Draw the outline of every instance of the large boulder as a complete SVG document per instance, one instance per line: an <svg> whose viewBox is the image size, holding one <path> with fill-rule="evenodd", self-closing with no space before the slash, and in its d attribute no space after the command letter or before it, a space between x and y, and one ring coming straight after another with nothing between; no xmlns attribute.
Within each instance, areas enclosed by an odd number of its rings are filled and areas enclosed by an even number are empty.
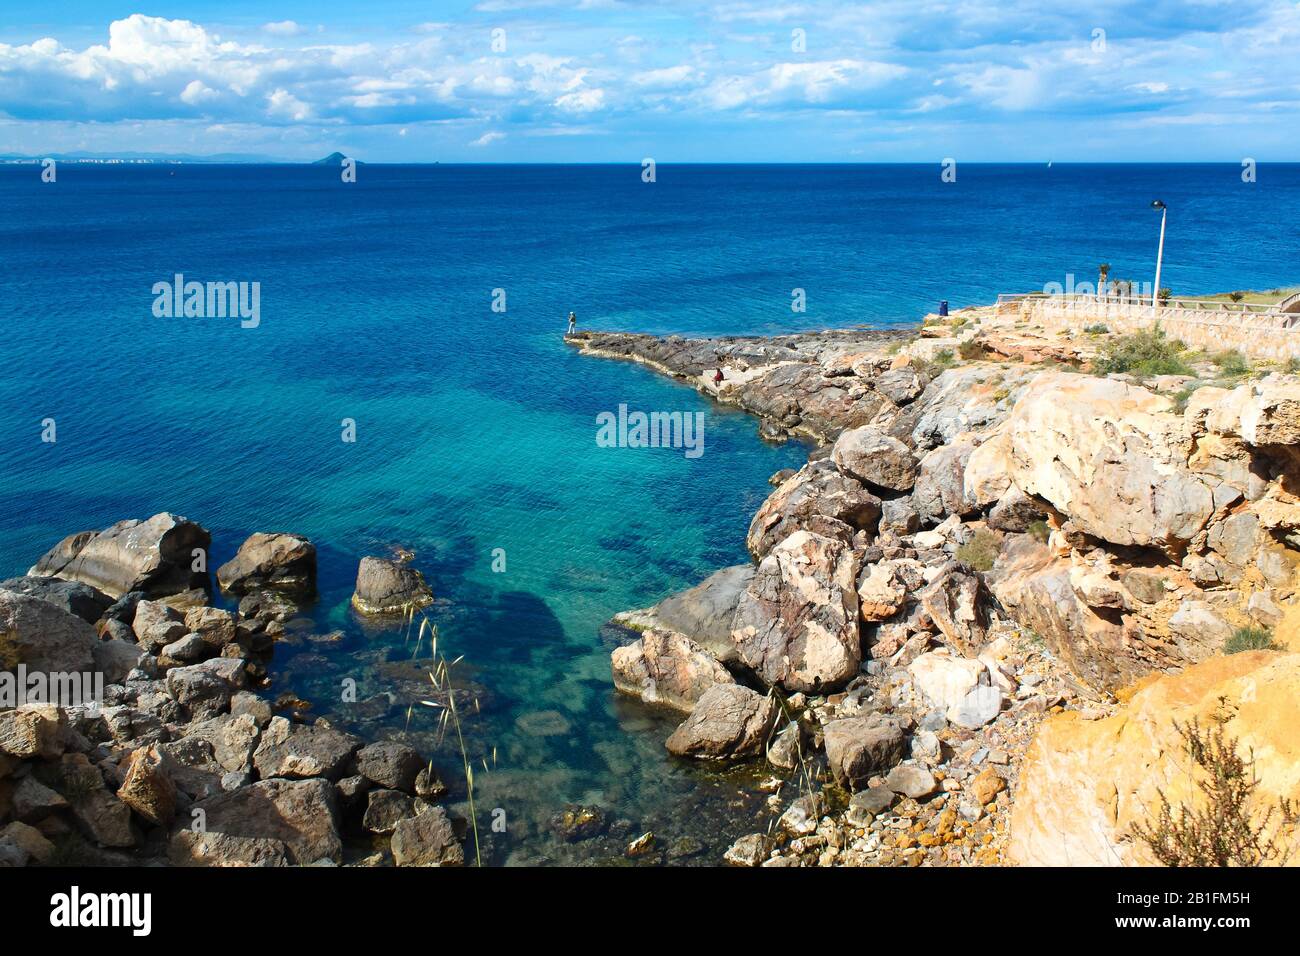
<svg viewBox="0 0 1300 956"><path fill-rule="evenodd" d="M777 718L778 708L771 696L763 696L752 690L735 684L716 684L703 694L688 717L666 741L668 751L680 756L717 760L741 757L761 752Z"/></svg>
<svg viewBox="0 0 1300 956"><path fill-rule="evenodd" d="M72 558L54 570L57 560L51 560L48 553L33 569L33 574L50 573L65 579L84 582L115 598L133 591L141 591L153 596L164 596L207 586L207 571L196 571L194 567L205 567L211 540L210 533L198 524L164 512L143 521L134 519L116 523L83 543Z"/></svg>
<svg viewBox="0 0 1300 956"><path fill-rule="evenodd" d="M420 572L396 560L367 556L360 561L352 604L355 609L366 614L382 614L401 613L426 606L433 602L433 595Z"/></svg>
<svg viewBox="0 0 1300 956"><path fill-rule="evenodd" d="M245 662L239 659L222 657L209 660L199 664L174 668L167 672L165 688L173 700L187 710L194 719L204 720L228 711L233 694L247 684Z"/></svg>
<svg viewBox="0 0 1300 956"><path fill-rule="evenodd" d="M914 485L917 473L917 460L909 448L899 440L883 433L872 426L847 430L840 435L832 449L832 459L840 471L865 483L894 491L907 491Z"/></svg>
<svg viewBox="0 0 1300 956"><path fill-rule="evenodd" d="M85 620L38 597L0 589L0 670L11 671L24 663L29 671L47 673L84 673L95 669L94 650L99 642L94 630Z"/></svg>
<svg viewBox="0 0 1300 956"><path fill-rule="evenodd" d="M720 569L696 586L668 597L654 607L652 614L660 626L679 633L693 641L723 663L738 660L737 652L731 637L731 627L737 603L753 578L754 567L751 563Z"/></svg>
<svg viewBox="0 0 1300 956"><path fill-rule="evenodd" d="M738 604L731 634L743 662L768 683L792 691L822 692L843 684L857 673L861 660L857 591L858 555L842 542L806 531L797 531L777 545L761 562L752 581Z"/></svg>
<svg viewBox="0 0 1300 956"><path fill-rule="evenodd" d="M1043 373L1023 392L1006 424L1010 451L1008 459L1012 480L1023 492L1039 497L1067 516L1077 530L1115 545L1157 547L1177 555L1208 523L1215 512L1214 487L1219 482L1193 473L1187 466L1193 448L1182 419L1172 414L1170 399L1118 381L1080 375Z"/></svg>
<svg viewBox="0 0 1300 956"><path fill-rule="evenodd" d="M747 546L755 561L761 561L776 544L800 529L850 542L856 529L875 535L881 511L881 501L858 480L841 473L830 460L811 462L778 487L766 500L752 519L747 536Z"/></svg>
<svg viewBox="0 0 1300 956"><path fill-rule="evenodd" d="M199 801L192 807L190 816L181 818L171 838L168 855L173 865L200 866L283 866L341 862L342 846L339 836L337 798L334 786L322 779L294 781L273 778Z"/></svg>
<svg viewBox="0 0 1300 956"><path fill-rule="evenodd" d="M908 667L915 687L930 705L947 710L960 704L977 687L988 682L985 664L980 661L951 656L945 649L921 654Z"/></svg>
<svg viewBox="0 0 1300 956"><path fill-rule="evenodd" d="M1258 783L1248 808L1260 818L1267 807L1285 799L1300 804L1300 756L1297 752L1296 701L1300 699L1300 654L1256 651L1212 657L1181 672L1149 679L1114 716L1091 722L1070 711L1051 718L1041 726L1023 762L1012 810L1008 856L1016 864L1034 866L1088 866L1153 865L1156 861L1147 844L1133 837L1134 824L1153 824L1164 794L1176 812L1186 806L1203 813L1207 803L1198 785L1205 773L1193 766L1178 728L1197 722L1203 728L1212 728L1217 717L1226 719L1221 728L1243 758L1254 759L1253 774Z"/></svg>
<svg viewBox="0 0 1300 956"><path fill-rule="evenodd" d="M25 576L0 581L0 589L27 595L41 599L91 624L96 623L113 602L112 598L95 588L80 582L63 580L55 577Z"/></svg>
<svg viewBox="0 0 1300 956"><path fill-rule="evenodd" d="M261 778L281 777L292 778L321 777L336 781L342 777L352 758L361 747L362 742L357 738L322 724L306 725L293 723L282 717L274 717L263 732L253 758L254 767Z"/></svg>
<svg viewBox="0 0 1300 956"><path fill-rule="evenodd" d="M689 712L708 688L719 683L732 683L732 677L725 667L691 640L678 633L649 629L632 644L615 649L610 656L615 688L647 703L664 705Z"/></svg>
<svg viewBox="0 0 1300 956"><path fill-rule="evenodd" d="M871 777L886 773L902 760L905 746L905 735L898 722L874 714L869 716L841 718L827 722L824 727L824 742L829 766L836 780L843 786L854 791L864 788Z"/></svg>
<svg viewBox="0 0 1300 956"><path fill-rule="evenodd" d="M461 866L464 862L464 851L456 836L453 824L442 807L424 805L412 816L405 817L396 823L391 840L391 848L396 865L400 867L414 866L423 867Z"/></svg>
<svg viewBox="0 0 1300 956"><path fill-rule="evenodd" d="M410 792L414 789L417 777L427 766L414 748L396 741L379 741L362 747L356 754L357 772L378 787L401 791Z"/></svg>
<svg viewBox="0 0 1300 956"><path fill-rule="evenodd" d="M99 534L99 530L90 530L71 534L60 541L41 557L28 573L32 576L55 576L77 556L87 543Z"/></svg>
<svg viewBox="0 0 1300 956"><path fill-rule="evenodd" d="M217 579L222 590L232 594L241 594L265 589L307 594L315 591L317 563L315 546L306 538L289 533L266 533L258 532L244 541L233 559L220 567L217 572Z"/></svg>

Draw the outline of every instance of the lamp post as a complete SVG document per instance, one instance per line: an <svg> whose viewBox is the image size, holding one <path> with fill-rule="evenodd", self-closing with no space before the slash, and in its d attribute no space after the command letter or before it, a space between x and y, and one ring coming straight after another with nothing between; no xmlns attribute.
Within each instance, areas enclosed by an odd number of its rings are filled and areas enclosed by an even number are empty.
<svg viewBox="0 0 1300 956"><path fill-rule="evenodd" d="M1155 315L1160 291L1160 281L1164 240L1165 236L1165 227L1167 215L1167 206L1163 201L1156 199L1151 204L1152 208L1161 210L1162 216L1155 276L1155 286L1152 299L1153 316Z"/></svg>

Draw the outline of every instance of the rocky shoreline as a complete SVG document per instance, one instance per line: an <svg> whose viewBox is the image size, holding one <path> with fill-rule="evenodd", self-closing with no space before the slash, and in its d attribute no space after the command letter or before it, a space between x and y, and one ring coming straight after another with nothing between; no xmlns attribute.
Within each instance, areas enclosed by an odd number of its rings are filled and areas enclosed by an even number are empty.
<svg viewBox="0 0 1300 956"><path fill-rule="evenodd" d="M372 865L424 866L461 865L465 860L463 822L452 819L440 801L447 791L431 763L398 738L369 742L308 715L292 693L271 702L256 692L268 686L267 665L277 641L301 638L310 621L300 615L316 590L316 547L294 534L253 534L215 574L220 590L237 610L214 606L206 566L212 537L199 523L164 513L70 536L53 547L22 577L0 582L0 672L91 677L103 688L103 699L72 701L51 692L0 712L0 865L162 865L195 866ZM360 563L353 605L363 612L401 616L430 602L432 595L420 575L400 561L369 556ZM370 852L344 854L348 842L369 844Z"/></svg>
<svg viewBox="0 0 1300 956"><path fill-rule="evenodd" d="M759 417L764 438L807 436L819 442L803 469L773 476L774 491L752 519L746 543L753 562L720 571L693 589L615 618L628 640L610 658L616 689L686 718L665 742L671 753L708 762L765 760L772 772L768 818L727 852L727 862L748 866L1150 863L1151 857L1130 826L1189 770L1173 727L1208 711L1216 693L1234 704L1228 725L1237 739L1271 755L1259 765L1261 793L1296 798L1299 763L1291 745L1300 705L1267 691L1281 717L1254 706L1264 687L1292 686L1300 675L1299 646L1289 642L1300 552L1300 380L1287 368L1199 354L1177 375L1114 370L1107 357L1126 344L1102 328L1065 334L985 306L927 318L919 331L831 331L763 338L692 339L584 331L567 339L587 355L640 362ZM1271 646L1225 656L1225 648L1241 633L1273 635ZM1146 727L1127 750L1107 749L1106 740L1137 722ZM1149 752L1137 738L1164 741ZM1075 753L1091 746L1087 765Z"/></svg>

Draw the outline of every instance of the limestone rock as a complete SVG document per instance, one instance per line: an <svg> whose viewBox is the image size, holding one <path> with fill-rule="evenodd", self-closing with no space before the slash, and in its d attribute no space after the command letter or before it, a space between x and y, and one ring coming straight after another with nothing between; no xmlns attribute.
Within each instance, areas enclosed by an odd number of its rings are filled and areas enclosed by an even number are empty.
<svg viewBox="0 0 1300 956"><path fill-rule="evenodd" d="M689 712L709 687L719 683L733 683L728 670L691 640L677 633L651 629L643 632L641 637L632 644L615 650L610 654L615 689L652 704L661 704Z"/></svg>
<svg viewBox="0 0 1300 956"><path fill-rule="evenodd" d="M211 540L209 532L194 522L164 512L145 520L130 520L118 522L86 541L69 561L53 573L62 578L83 582L115 598L133 591L142 591L152 595L169 595L206 585L206 573L193 571L196 549L208 553Z"/></svg>
<svg viewBox="0 0 1300 956"><path fill-rule="evenodd" d="M168 826L176 814L177 791L166 768L167 756L154 745L148 745L132 752L126 765L125 780L117 792L117 796L124 804L154 825Z"/></svg>
<svg viewBox="0 0 1300 956"><path fill-rule="evenodd" d="M341 863L342 847L338 831L337 800L334 787L324 779L295 780L269 779L197 802L193 808L203 812L202 832L193 830L190 819L182 818L172 836L168 853L174 865L221 866L303 866L321 862Z"/></svg>
<svg viewBox="0 0 1300 956"><path fill-rule="evenodd" d="M1066 515L1080 531L1119 546L1154 546L1175 553L1207 525L1214 511L1213 488L1188 468L1191 446L1181 419L1170 413L1171 400L1108 378L1043 372L1022 394L1006 424L1009 437L1011 478L1022 491L1041 498Z"/></svg>
<svg viewBox="0 0 1300 956"><path fill-rule="evenodd" d="M673 595L656 605L652 613L658 625L686 636L723 664L738 660L737 652L731 637L731 626L737 603L753 578L754 567L751 563L720 569L696 586Z"/></svg>
<svg viewBox="0 0 1300 956"><path fill-rule="evenodd" d="M112 598L88 584L46 576L26 576L0 581L0 590L23 594L45 601L91 624L96 623L113 602Z"/></svg>
<svg viewBox="0 0 1300 956"><path fill-rule="evenodd" d="M412 608L418 609L432 603L433 595L420 572L397 561L369 556L362 559L359 566L355 590L352 600L353 607L364 614L380 614L403 613Z"/></svg>
<svg viewBox="0 0 1300 956"><path fill-rule="evenodd" d="M908 667L915 687L932 705L947 710L960 704L985 679L986 667L982 662L961 657L954 657L945 650L922 653Z"/></svg>
<svg viewBox="0 0 1300 956"><path fill-rule="evenodd" d="M242 594L259 590L276 590L304 594L315 592L317 562L315 546L306 538L294 534L257 532L242 543L233 559L220 567L217 572L217 579L222 590L232 594Z"/></svg>
<svg viewBox="0 0 1300 956"><path fill-rule="evenodd" d="M79 617L37 597L0 589L0 670L11 670L24 663L30 671L48 673L81 673L94 671L94 649L98 639L92 627Z"/></svg>
<svg viewBox="0 0 1300 956"><path fill-rule="evenodd" d="M1300 699L1300 654L1257 651L1209 658L1180 672L1148 679L1115 716L1088 722L1069 712L1050 718L1040 729L1024 761L1012 809L1008 855L1016 864L1036 866L1081 866L1154 865L1148 846L1130 835L1134 822L1149 822L1163 792L1173 806L1204 806L1189 759L1175 725L1188 726L1194 718L1206 727L1225 699L1228 719L1223 728L1243 756L1253 753L1258 787L1252 798L1260 807L1284 799L1300 802L1300 776L1296 772L1295 702Z"/></svg>
<svg viewBox="0 0 1300 956"><path fill-rule="evenodd" d="M987 593L979 576L963 570L961 565L953 562L944 567L931 583L920 595L921 603L948 644L966 657L975 657L987 640Z"/></svg>
<svg viewBox="0 0 1300 956"><path fill-rule="evenodd" d="M777 705L770 696L765 697L747 688L734 684L716 684L704 693L688 717L666 741L667 750L677 755L716 760L734 758L761 752L777 717Z"/></svg>
<svg viewBox="0 0 1300 956"><path fill-rule="evenodd" d="M925 566L913 559L896 559L880 561L863 569L858 579L857 592L861 619L865 622L885 621L898 612L910 599L914 599L925 585Z"/></svg>
<svg viewBox="0 0 1300 956"><path fill-rule="evenodd" d="M844 431L836 441L832 451L832 459L841 472L867 484L895 491L907 491L914 485L917 475L917 461L910 449L902 442L869 425Z"/></svg>
<svg viewBox="0 0 1300 956"><path fill-rule="evenodd" d="M858 555L839 541L800 530L776 545L760 564L751 583L738 604L731 634L743 662L768 683L793 691L819 692L841 685L857 673L861 659L857 589Z"/></svg>
<svg viewBox="0 0 1300 956"><path fill-rule="evenodd" d="M394 828L391 844L394 859L398 867L413 866L428 867L459 866L464 865L464 851L456 836L454 828L444 809L434 806L399 821Z"/></svg>
<svg viewBox="0 0 1300 956"><path fill-rule="evenodd" d="M977 509L965 496L965 467L976 446L973 441L962 440L931 450L920 460L916 482L912 492L912 502L923 522L936 523L950 515L968 515Z"/></svg>
<svg viewBox="0 0 1300 956"><path fill-rule="evenodd" d="M824 725L824 738L828 762L836 780L842 785L854 791L862 789L870 778L889 771L902 759L904 751L904 733L895 721L875 715L843 718L830 721Z"/></svg>
<svg viewBox="0 0 1300 956"><path fill-rule="evenodd" d="M394 741L381 741L363 746L356 754L357 772L380 787L409 793L414 789L417 777L425 767L425 763L413 747Z"/></svg>
<svg viewBox="0 0 1300 956"><path fill-rule="evenodd" d="M283 717L274 717L262 734L253 758L254 767L262 778L281 777L291 778L324 777L330 780L340 779L353 755L360 749L361 741L352 736L322 725L293 724Z"/></svg>

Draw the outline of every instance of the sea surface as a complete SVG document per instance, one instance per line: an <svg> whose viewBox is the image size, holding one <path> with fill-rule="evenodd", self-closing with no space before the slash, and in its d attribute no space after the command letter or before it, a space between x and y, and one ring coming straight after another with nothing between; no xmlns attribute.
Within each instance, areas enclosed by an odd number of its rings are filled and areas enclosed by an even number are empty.
<svg viewBox="0 0 1300 956"><path fill-rule="evenodd" d="M960 166L952 184L928 166L669 166L645 184L639 166L359 166L356 184L325 166L61 166L50 184L33 165L0 168L0 577L20 574L63 535L169 509L212 529L214 567L254 530L289 530L309 536L320 549L320 594L307 629L275 652L272 693L292 688L321 714L369 735L410 733L447 778L458 813L469 813L460 747L436 736L437 710L388 704L382 696L415 650L398 628L360 624L347 605L359 557L407 548L438 594L439 650L480 693L480 707L463 715L485 863L612 862L628 839L650 829L675 862L716 862L730 841L756 828L756 771L721 774L675 761L662 748L675 720L613 694L603 623L618 610L645 606L745 557L744 532L773 472L803 462L807 448L763 444L754 421L635 365L580 357L562 342L566 313L576 310L580 327L698 335L779 332L834 326L913 324L945 298L954 308L1054 282L1093 282L1102 261L1116 278L1151 279L1159 224L1151 199L1170 205L1162 283L1181 295L1300 283L1300 167L1263 164L1250 184L1237 166ZM236 318L156 318L153 286L179 273L199 281L260 282L260 325L243 329ZM597 447L596 416L626 403L632 410L704 412L704 451ZM569 802L601 805L615 824L612 838L566 845L552 834L549 818ZM342 704L340 687L355 679L362 705ZM791 311L793 290L804 290L807 312ZM44 420L54 419L56 442L41 442ZM356 442L342 441L344 419L355 421Z"/></svg>

